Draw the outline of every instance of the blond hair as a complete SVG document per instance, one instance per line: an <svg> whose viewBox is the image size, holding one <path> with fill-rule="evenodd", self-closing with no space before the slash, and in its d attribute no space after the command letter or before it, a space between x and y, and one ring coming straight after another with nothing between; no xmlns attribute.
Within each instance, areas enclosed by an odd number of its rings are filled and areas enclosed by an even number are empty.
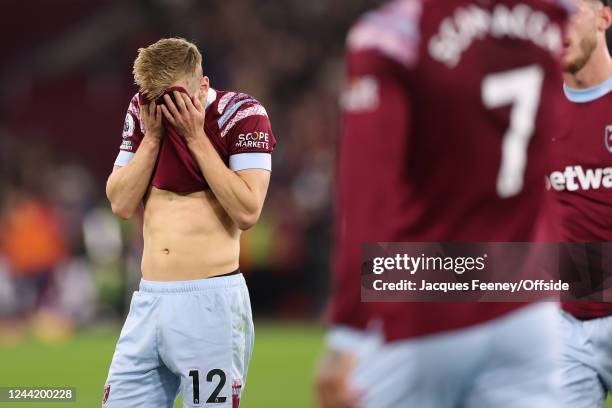
<svg viewBox="0 0 612 408"><path fill-rule="evenodd" d="M168 38L162 39L147 47L138 49L138 54L134 62L133 69L134 81L139 87L141 92L149 99L154 99L158 97L175 82L183 76L191 74L195 72L197 67L201 65L202 61L202 56L196 45L182 38Z"/></svg>

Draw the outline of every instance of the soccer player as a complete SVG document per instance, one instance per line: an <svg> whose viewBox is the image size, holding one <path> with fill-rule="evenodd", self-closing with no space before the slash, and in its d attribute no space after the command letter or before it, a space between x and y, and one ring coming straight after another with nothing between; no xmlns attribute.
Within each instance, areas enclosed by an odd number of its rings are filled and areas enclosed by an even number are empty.
<svg viewBox="0 0 612 408"><path fill-rule="evenodd" d="M532 241L544 198L545 161L550 139L555 133L554 122L560 76L559 64L568 9L561 1L527 0L480 1L476 0L394 0L362 17L348 34L347 85L342 100L344 123L340 145L335 225L335 262L330 314L332 327L327 338L327 352L320 364L316 382L321 407L431 408L466 407L558 408L554 377L557 304L552 303L532 304L500 303L360 303L360 245L365 242L465 242Z"/></svg>
<svg viewBox="0 0 612 408"><path fill-rule="evenodd" d="M606 32L612 24L612 11L607 0L580 0L578 11L572 18L569 26L563 62L565 70L563 91L565 98L559 118L558 130L553 138L551 166L547 180L547 186L553 199L552 222L557 225L558 241L587 243L612 241L612 61L606 42ZM564 302L562 316L562 345L560 359L562 365L563 397L564 406L574 408L599 408L604 405L607 394L612 388L612 303L594 302ZM591 270L594 280L599 271ZM592 246L590 252L596 255L597 250Z"/></svg>
<svg viewBox="0 0 612 408"><path fill-rule="evenodd" d="M245 281L238 268L240 234L256 222L260 214L268 186L271 168L271 155L275 142L266 110L253 97L240 93L215 90L209 86L209 78L202 75L202 56L195 45L182 39L161 39L147 48L139 49L133 70L135 82L141 90L130 102L123 129L123 142L107 185L107 194L114 213L128 219L144 204L142 279L139 290L133 296L129 313L116 347L104 391L103 407L172 407L180 388L183 395L183 406L238 407L253 346L254 335L249 296Z"/></svg>

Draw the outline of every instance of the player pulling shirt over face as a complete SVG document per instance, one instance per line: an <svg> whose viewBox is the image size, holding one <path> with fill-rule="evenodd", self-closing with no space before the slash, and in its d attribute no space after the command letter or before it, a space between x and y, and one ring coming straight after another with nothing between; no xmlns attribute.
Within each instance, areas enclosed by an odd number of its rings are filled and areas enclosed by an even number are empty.
<svg viewBox="0 0 612 408"><path fill-rule="evenodd" d="M271 168L271 155L275 142L266 110L253 98L242 93L217 91L209 87L209 79L202 75L201 56L195 45L181 39L164 39L140 51L134 65L134 77L141 90L131 100L125 120L121 148L107 186L107 193L114 212L125 219L131 217L140 204L144 204L142 279L139 290L135 294L113 358L104 392L104 407L172 407L179 389L183 392L184 406L237 407L245 380L253 343L253 327L248 291L238 267L240 233L257 222L268 187Z"/></svg>

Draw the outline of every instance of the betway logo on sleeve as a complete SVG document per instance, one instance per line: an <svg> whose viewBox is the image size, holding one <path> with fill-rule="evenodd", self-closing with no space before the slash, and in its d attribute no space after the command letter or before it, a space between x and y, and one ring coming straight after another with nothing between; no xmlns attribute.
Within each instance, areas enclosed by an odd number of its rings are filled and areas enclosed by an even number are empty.
<svg viewBox="0 0 612 408"><path fill-rule="evenodd" d="M612 188L612 167L589 169L584 169L578 164L573 166L567 166L563 172L559 171L552 172L546 179L546 188L550 190L551 188L557 191L568 191L587 190L605 188Z"/></svg>

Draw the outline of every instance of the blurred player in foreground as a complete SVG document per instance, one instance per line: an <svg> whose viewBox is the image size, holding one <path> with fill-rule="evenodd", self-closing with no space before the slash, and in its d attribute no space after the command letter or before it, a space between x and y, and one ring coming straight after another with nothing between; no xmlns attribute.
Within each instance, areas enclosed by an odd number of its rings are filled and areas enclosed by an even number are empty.
<svg viewBox="0 0 612 408"><path fill-rule="evenodd" d="M608 50L605 35L612 23L612 12L606 0L578 0L579 10L572 18L567 37L564 59L564 90L565 97L552 147L552 166L547 178L547 186L553 199L553 209L550 220L559 228L556 240L571 242L612 242L612 59ZM604 405L608 391L612 390L612 303L594 302L563 302L562 325L561 373L564 406L574 408L599 408ZM597 279L598 271L592 269L593 279ZM590 252L598 250L592 246Z"/></svg>
<svg viewBox="0 0 612 408"><path fill-rule="evenodd" d="M321 407L432 408L471 407L558 408L558 397L554 379L557 305L551 302L538 304L494 303L360 303L360 244L366 242L532 241L544 196L545 158L553 134L560 79L559 60L568 10L558 1L397 0L365 15L348 34L348 85L343 97L344 125L340 149L336 211L334 285L331 302L331 329L327 339L328 352L321 361L316 383Z"/></svg>
<svg viewBox="0 0 612 408"><path fill-rule="evenodd" d="M183 406L237 407L246 376L254 339L253 326L248 290L238 267L240 233L257 222L267 191L271 168L271 155L275 142L265 109L253 97L235 92L217 91L209 87L209 80L202 72L202 57L196 46L182 39L164 39L139 51L134 64L134 78L141 91L130 102L123 130L123 143L107 185L107 194L114 212L123 218L130 218L144 202L144 249L140 290L134 293L129 313L116 347L104 392L104 407L172 407L180 387L183 394Z"/></svg>

